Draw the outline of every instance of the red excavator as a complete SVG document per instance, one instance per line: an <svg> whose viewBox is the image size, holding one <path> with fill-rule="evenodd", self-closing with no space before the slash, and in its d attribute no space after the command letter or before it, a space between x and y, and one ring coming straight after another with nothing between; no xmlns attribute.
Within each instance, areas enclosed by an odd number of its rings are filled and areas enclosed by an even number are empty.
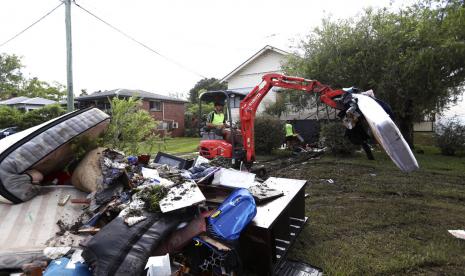
<svg viewBox="0 0 465 276"><path fill-rule="evenodd" d="M328 86L317 81L296 77L292 77L279 74L267 74L262 77L262 82L246 95L238 92L228 91L211 91L203 93L199 96L199 112L202 113L202 101L225 101L227 109L228 123L230 127L225 135L218 135L209 131L204 128L201 132L202 139L200 143L199 155L209 159L219 156L232 159L232 164L238 166L243 163L249 168L255 160L254 127L255 114L260 103L265 96L273 87L277 87L320 94L320 100L328 106L338 109L344 109L343 105L334 99L340 97L346 92L342 90L334 90ZM231 109L237 106L238 101L241 97L239 113L240 125L241 131L238 133L233 124Z"/></svg>

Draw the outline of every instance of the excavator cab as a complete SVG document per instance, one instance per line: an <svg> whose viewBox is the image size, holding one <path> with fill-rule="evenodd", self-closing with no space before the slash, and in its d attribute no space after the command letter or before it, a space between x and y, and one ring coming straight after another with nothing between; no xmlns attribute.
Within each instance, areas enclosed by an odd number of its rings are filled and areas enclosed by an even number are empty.
<svg viewBox="0 0 465 276"><path fill-rule="evenodd" d="M246 94L234 91L226 90L221 90L219 91L210 91L204 92L199 95L199 118L201 122L199 125L199 133L201 140L199 150L199 155L208 159L212 159L219 156L232 159L233 164L243 156L242 138L240 128L238 125L239 119L239 105L241 100L245 98ZM219 102L224 103L224 111L227 127L222 130L208 128L206 124L207 118L207 114L203 114L202 109L202 103L217 103Z"/></svg>

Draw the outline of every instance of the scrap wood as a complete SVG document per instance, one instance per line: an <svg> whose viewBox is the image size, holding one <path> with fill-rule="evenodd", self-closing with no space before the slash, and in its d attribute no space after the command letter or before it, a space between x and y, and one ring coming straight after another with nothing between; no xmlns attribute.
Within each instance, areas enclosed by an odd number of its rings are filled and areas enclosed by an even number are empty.
<svg viewBox="0 0 465 276"><path fill-rule="evenodd" d="M198 204L205 201L206 199L202 192L200 190L195 182L185 182L170 189L166 195L159 202L159 206L162 213L165 213L180 209Z"/></svg>
<svg viewBox="0 0 465 276"><path fill-rule="evenodd" d="M78 233L85 234L95 234L99 232L100 230L100 228L94 227L88 227L90 228L86 228L80 229L79 228Z"/></svg>
<svg viewBox="0 0 465 276"><path fill-rule="evenodd" d="M202 240L213 246L217 249L221 251L230 251L231 249L231 248L224 244L204 234L203 234L199 236Z"/></svg>
<svg viewBox="0 0 465 276"><path fill-rule="evenodd" d="M72 196L68 194L66 195L59 200L58 205L60 206L64 206L70 198Z"/></svg>
<svg viewBox="0 0 465 276"><path fill-rule="evenodd" d="M71 199L71 203L74 204L89 204L91 203L91 199L85 198L74 198L76 199Z"/></svg>

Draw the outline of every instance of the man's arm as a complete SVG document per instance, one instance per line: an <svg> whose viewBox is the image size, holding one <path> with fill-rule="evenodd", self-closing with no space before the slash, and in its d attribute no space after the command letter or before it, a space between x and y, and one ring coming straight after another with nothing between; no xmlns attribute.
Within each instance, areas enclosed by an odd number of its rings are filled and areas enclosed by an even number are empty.
<svg viewBox="0 0 465 276"><path fill-rule="evenodd" d="M211 129L217 127L213 124L212 124L214 113L215 112L210 112L207 117L207 122L206 124L207 128Z"/></svg>

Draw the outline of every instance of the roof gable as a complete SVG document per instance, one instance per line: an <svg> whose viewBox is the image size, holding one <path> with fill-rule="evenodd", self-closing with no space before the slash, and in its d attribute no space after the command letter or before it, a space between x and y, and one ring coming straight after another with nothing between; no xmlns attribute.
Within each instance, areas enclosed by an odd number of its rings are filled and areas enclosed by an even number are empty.
<svg viewBox="0 0 465 276"><path fill-rule="evenodd" d="M272 51L278 54L285 56L291 54L287 52L274 47L269 45L266 45L265 47L260 50L251 57L237 67L227 75L220 80L220 82L222 82L226 81L239 72L263 55L268 51Z"/></svg>

